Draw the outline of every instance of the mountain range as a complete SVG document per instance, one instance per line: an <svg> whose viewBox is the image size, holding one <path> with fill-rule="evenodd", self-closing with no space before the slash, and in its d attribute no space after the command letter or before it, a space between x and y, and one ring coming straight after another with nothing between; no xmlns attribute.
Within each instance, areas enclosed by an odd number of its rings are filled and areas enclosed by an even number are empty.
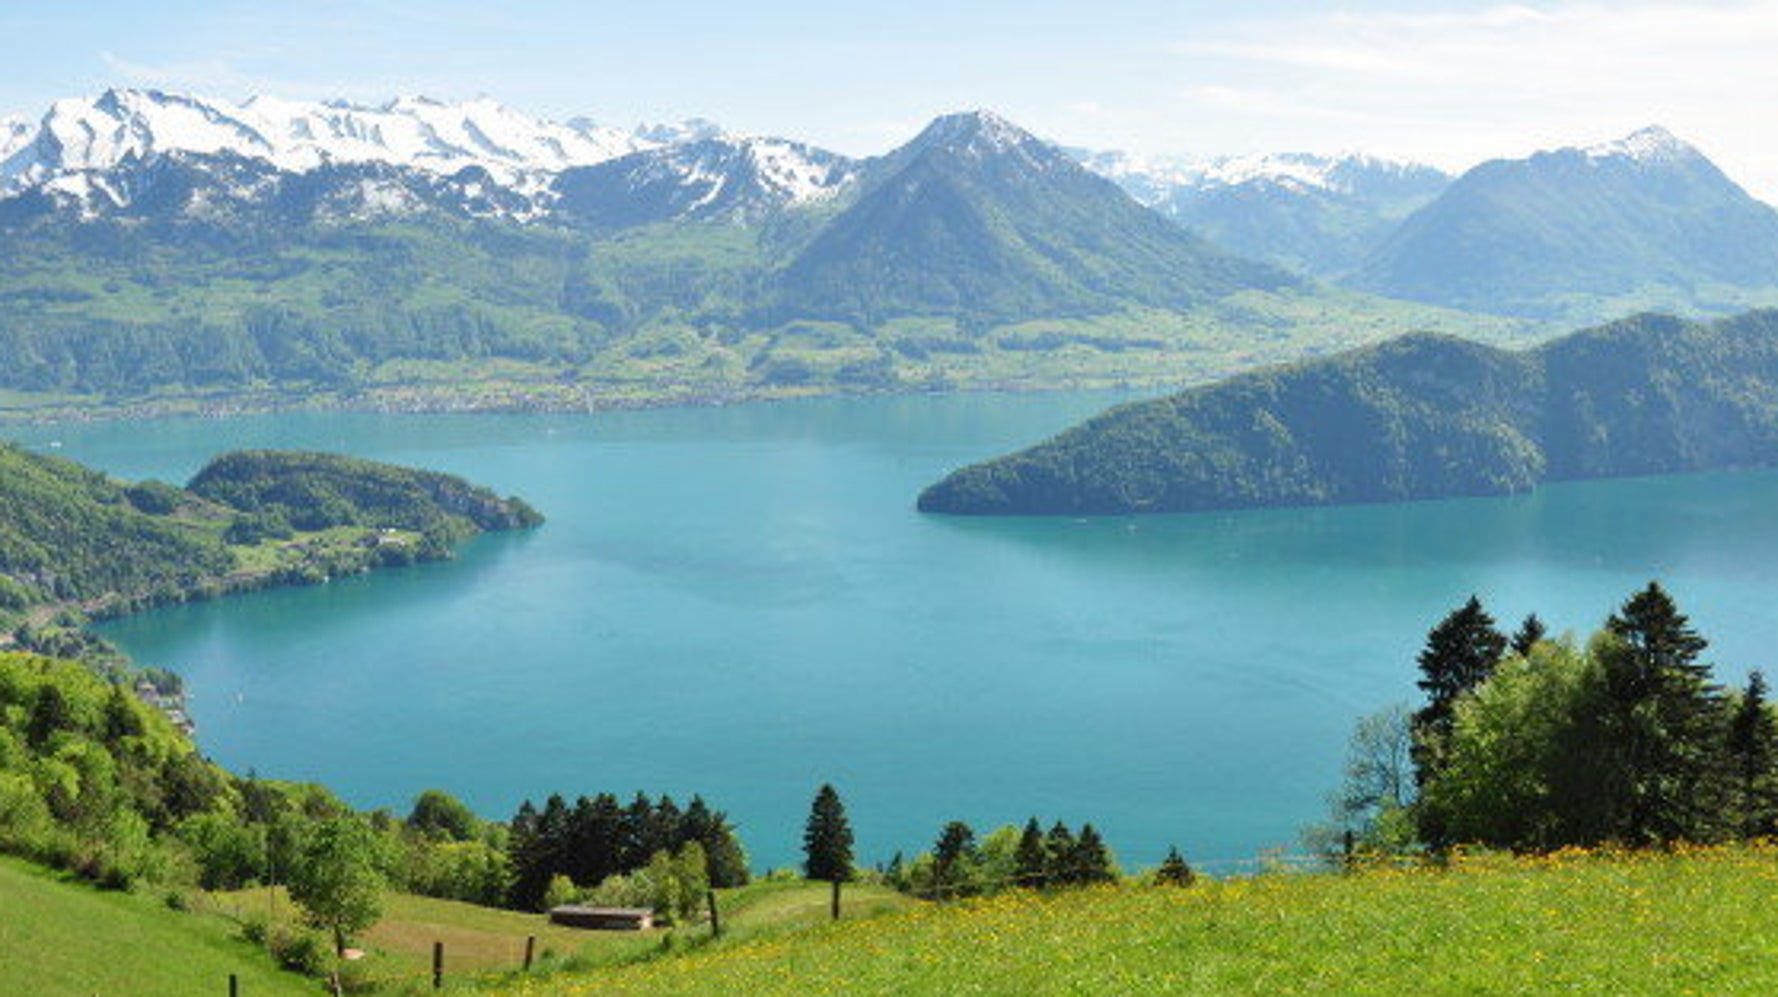
<svg viewBox="0 0 1778 997"><path fill-rule="evenodd" d="M321 393L350 404L528 407L730 398L830 390L1179 383L1430 327L1508 340L1632 304L1714 312L1778 296L1765 260L1772 214L1678 140L1633 137L1618 151L1568 151L1479 167L1462 176L1363 156L1280 155L1190 162L1063 150L986 111L943 116L887 154L858 160L788 139L731 134L706 121L628 128L530 118L487 99L455 104L408 97L379 106L257 98L239 104L147 90L111 90L94 99L59 101L37 122L0 123L0 386L25 400L263 395L278 403ZM1589 244L1593 227L1612 232L1609 247Z"/></svg>
<svg viewBox="0 0 1778 997"><path fill-rule="evenodd" d="M841 390L1168 382L1369 339L1428 321L1454 326L1458 317L1320 288L1277 267L1232 255L1148 210L1053 146L986 111L944 116L887 155L854 160L789 140L731 135L705 123L631 131L530 122L483 101L456 107L409 99L378 108L254 101L235 107L169 94L117 91L84 104L61 103L5 161L11 195L0 199L0 386L39 402L136 404L197 395L228 405L316 400L404 407L553 407L719 399Z"/></svg>

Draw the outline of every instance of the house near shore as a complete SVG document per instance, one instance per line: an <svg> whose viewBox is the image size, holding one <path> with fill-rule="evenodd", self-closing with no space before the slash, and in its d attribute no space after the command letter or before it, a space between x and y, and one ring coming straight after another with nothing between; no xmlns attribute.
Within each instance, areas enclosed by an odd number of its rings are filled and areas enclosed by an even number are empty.
<svg viewBox="0 0 1778 997"><path fill-rule="evenodd" d="M579 905L565 905L552 908L548 914L552 923L568 927L595 930L639 931L653 928L654 911L647 908L592 907Z"/></svg>

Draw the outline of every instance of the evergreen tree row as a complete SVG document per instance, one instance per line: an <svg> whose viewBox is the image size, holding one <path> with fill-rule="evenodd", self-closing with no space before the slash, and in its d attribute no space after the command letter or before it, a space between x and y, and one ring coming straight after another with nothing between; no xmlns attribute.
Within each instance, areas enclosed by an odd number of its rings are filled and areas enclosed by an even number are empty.
<svg viewBox="0 0 1778 997"><path fill-rule="evenodd" d="M1091 823L1084 823L1076 836L1063 822L1057 821L1046 833L1040 830L1038 819L1031 817L1023 828L1015 853L1014 876L1016 885L1029 888L1042 888L1085 885L1111 881L1115 876L1109 851L1098 832Z"/></svg>
<svg viewBox="0 0 1778 997"><path fill-rule="evenodd" d="M679 854L688 843L698 842L707 857L709 885L720 888L744 885L748 880L746 855L725 812L710 809L701 796L694 796L683 809L665 794L658 801L641 792L626 806L611 793L579 797L571 806L560 794L550 796L541 809L525 800L512 820L509 853L513 875L508 901L516 909L540 909L553 878L561 876L584 888L592 888L611 877L645 868L658 853Z"/></svg>
<svg viewBox="0 0 1778 997"><path fill-rule="evenodd" d="M887 882L901 890L923 898L942 900L1001 892L1007 889L1051 889L1084 886L1115 881L1120 874L1116 863L1098 830L1090 823L1083 824L1077 833L1058 820L1046 833L1034 817L1021 829L1011 826L1001 827L980 840L969 824L954 820L944 826L930 851L919 854L910 863L897 854L883 874ZM1181 881L1190 881L1189 869Z"/></svg>

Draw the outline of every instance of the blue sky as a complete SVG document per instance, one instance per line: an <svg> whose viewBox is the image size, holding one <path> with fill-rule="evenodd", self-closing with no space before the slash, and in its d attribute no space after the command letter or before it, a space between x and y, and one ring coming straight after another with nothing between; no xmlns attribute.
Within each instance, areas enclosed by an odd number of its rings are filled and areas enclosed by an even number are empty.
<svg viewBox="0 0 1778 997"><path fill-rule="evenodd" d="M550 118L584 115L617 125L704 115L736 130L789 135L851 153L874 153L905 139L935 113L968 107L991 107L1047 137L1070 144L1161 154L1363 149L1461 168L1491 156L1610 138L1657 121L1697 144L1757 194L1778 196L1778 0L1456 3L1363 1L1344 4L1005 0L852 4L787 0L591 3L434 0L311 0L305 3L7 1L0 16L0 111L37 115L51 99L122 85L190 90L238 99L256 92L378 101L409 92L449 98L488 96Z"/></svg>

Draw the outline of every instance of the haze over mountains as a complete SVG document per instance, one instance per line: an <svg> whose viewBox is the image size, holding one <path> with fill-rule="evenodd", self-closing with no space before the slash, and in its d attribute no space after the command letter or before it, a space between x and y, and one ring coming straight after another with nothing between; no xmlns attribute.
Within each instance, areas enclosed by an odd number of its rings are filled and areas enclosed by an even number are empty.
<svg viewBox="0 0 1778 997"><path fill-rule="evenodd" d="M639 400L931 386L1174 383L1430 327L1497 339L1529 328L1440 308L1534 319L1542 332L1647 307L1711 314L1778 300L1778 217L1677 138L1651 130L1612 145L1484 164L1455 180L1431 168L1361 156L1275 155L1190 162L1064 150L987 111L946 115L885 155L856 160L785 138L733 135L706 121L634 128L534 119L487 99L455 104L408 97L378 107L259 98L240 104L151 91L113 90L93 99L59 101L36 123L11 118L0 126L0 233L0 387L36 394L431 389L499 379L499 391L456 404L525 406L581 396Z"/></svg>
<svg viewBox="0 0 1778 997"><path fill-rule="evenodd" d="M1558 317L1592 302L1619 302L1623 312L1644 305L1716 311L1735 304L1742 291L1768 291L1778 283L1778 211L1752 198L1695 149L1661 128L1649 127L1616 142L1540 153L1524 160L1486 162L1458 178L1438 198L1412 215L1365 260L1355 284L1380 293L1454 306L1538 317Z"/></svg>
<svg viewBox="0 0 1778 997"><path fill-rule="evenodd" d="M1318 277L1336 279L1345 275L1407 215L1437 197L1454 178L1432 167L1354 153L1332 156L1298 153L1224 157L1202 160L1179 158L1143 159L1116 152L1074 151L1091 168L1118 182L1134 199L1231 250Z"/></svg>

